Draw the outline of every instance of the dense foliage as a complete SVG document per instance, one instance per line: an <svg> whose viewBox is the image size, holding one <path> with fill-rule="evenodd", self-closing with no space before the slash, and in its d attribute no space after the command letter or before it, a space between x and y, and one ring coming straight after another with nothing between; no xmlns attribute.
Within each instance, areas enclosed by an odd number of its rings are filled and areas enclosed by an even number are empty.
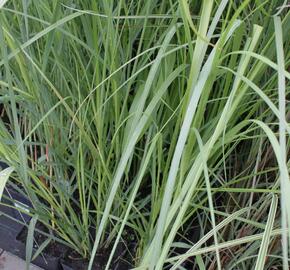
<svg viewBox="0 0 290 270"><path fill-rule="evenodd" d="M30 210L33 222L37 221L49 229L49 241L64 242L92 264L98 250L107 249L107 270L120 241L128 246L130 264L140 269L278 269L283 264L288 269L288 234L286 229L290 223L289 142L289 98L290 28L290 12L285 2L277 0L259 1L210 0L198 1L176 0L119 0L74 0L27 1L11 0L2 7L0 17L0 70L0 159L15 169L7 183L29 198L33 206Z"/></svg>

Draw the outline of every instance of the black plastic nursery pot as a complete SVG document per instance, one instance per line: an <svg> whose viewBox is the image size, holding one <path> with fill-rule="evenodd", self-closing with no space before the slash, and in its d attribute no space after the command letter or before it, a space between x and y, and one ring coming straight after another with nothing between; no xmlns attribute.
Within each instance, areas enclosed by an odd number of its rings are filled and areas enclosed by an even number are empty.
<svg viewBox="0 0 290 270"><path fill-rule="evenodd" d="M31 204L23 195L12 189L6 189L2 198L2 203L0 206L0 248L13 254L25 260L26 256L26 248L25 243L19 239L19 235L25 230L26 230L26 226L22 225L23 223L28 224L30 220L30 216L27 215L10 207L3 205L3 204L7 204L13 206L12 202L5 198L10 197L14 202L14 206L21 207L23 210L31 206ZM65 268L65 264L60 262L60 258L63 254L59 254L59 256L53 256L43 253L37 257L32 263L46 270L52 270L71 269L69 268ZM35 248L34 252L37 250Z"/></svg>
<svg viewBox="0 0 290 270"><path fill-rule="evenodd" d="M28 215L13 208L14 207L22 208L23 210L31 208L31 203L23 195L11 188L6 188L1 201L0 208L0 249L7 251L24 260L26 259L26 246L27 226L22 224L29 224L31 217ZM45 270L65 270L86 269L87 261L84 261L76 259L69 259L68 254L72 251L67 247L61 244L56 244L54 252L42 252L37 258L32 261L33 264ZM94 269L102 269L102 267L94 266ZM33 249L33 254L37 251L37 247ZM8 196L11 200L7 200ZM119 270L125 269L123 268Z"/></svg>
<svg viewBox="0 0 290 270"><path fill-rule="evenodd" d="M63 262L61 262L61 266L63 270L74 270L69 266L67 265Z"/></svg>

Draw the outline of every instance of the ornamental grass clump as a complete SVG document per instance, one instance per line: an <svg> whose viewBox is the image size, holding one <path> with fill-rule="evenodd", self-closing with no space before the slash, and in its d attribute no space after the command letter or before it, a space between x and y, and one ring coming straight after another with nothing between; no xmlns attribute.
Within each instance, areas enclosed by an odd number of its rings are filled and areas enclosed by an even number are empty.
<svg viewBox="0 0 290 270"><path fill-rule="evenodd" d="M52 243L64 244L89 263L87 269L94 269L94 261L102 251L105 270L114 265L122 243L124 250L119 256L128 262L128 269L263 269L288 268L290 211L289 154L289 71L290 56L289 51L290 13L287 4L280 0L257 1L208 0L204 1L171 0L155 1L78 1L33 1L8 1L1 9L0 46L0 110L0 159L14 169L5 187L11 187L27 197L32 203L29 213L32 218L28 228L26 245L28 262L35 257L32 253L34 230L39 224L46 229L46 241L39 244L40 254Z"/></svg>

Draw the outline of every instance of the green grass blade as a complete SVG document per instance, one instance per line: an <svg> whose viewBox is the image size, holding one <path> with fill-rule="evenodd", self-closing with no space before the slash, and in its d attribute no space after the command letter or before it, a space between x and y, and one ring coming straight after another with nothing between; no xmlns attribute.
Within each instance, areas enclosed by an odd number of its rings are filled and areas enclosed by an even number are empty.
<svg viewBox="0 0 290 270"><path fill-rule="evenodd" d="M30 264L32 257L33 250L34 236L34 232L36 223L38 219L38 218L37 214L36 216L33 216L29 223L27 236L26 243L26 270L29 270L30 268Z"/></svg>
<svg viewBox="0 0 290 270"><path fill-rule="evenodd" d="M255 266L255 270L261 270L265 269L265 265L267 254L268 249L270 241L271 234L273 227L274 222L278 203L278 199L277 196L274 195L272 199L271 205L267 222L265 230L263 236L258 255L257 261Z"/></svg>
<svg viewBox="0 0 290 270"><path fill-rule="evenodd" d="M0 172L0 200L1 200L4 189L7 182L9 178L11 173L15 170L14 169L13 167L9 167L1 171Z"/></svg>

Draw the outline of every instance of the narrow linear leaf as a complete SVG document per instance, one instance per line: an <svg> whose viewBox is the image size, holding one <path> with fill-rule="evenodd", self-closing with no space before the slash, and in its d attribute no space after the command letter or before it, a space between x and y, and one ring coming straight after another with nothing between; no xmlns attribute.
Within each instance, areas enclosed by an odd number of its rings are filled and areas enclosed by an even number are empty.
<svg viewBox="0 0 290 270"><path fill-rule="evenodd" d="M33 216L29 223L27 236L26 243L26 270L29 270L30 268L30 264L32 257L33 250L34 236L34 232L36 223L38 219L38 216L36 215L34 216Z"/></svg>
<svg viewBox="0 0 290 270"><path fill-rule="evenodd" d="M5 169L0 172L0 200L1 200L4 189L8 179L9 179L9 177L14 170L14 168L13 167L9 167Z"/></svg>
<svg viewBox="0 0 290 270"><path fill-rule="evenodd" d="M261 270L265 269L265 264L267 256L267 251L269 246L271 234L273 227L274 222L277 208L278 202L278 198L275 194L272 199L271 205L267 222L266 226L262 240L258 256L255 268L255 270Z"/></svg>

